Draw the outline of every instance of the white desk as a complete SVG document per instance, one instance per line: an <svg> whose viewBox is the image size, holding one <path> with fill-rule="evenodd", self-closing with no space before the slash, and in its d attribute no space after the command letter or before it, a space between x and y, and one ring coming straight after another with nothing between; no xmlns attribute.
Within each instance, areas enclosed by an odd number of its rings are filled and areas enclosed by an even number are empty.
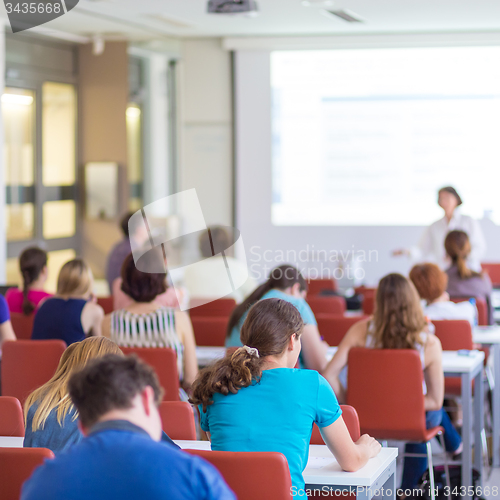
<svg viewBox="0 0 500 500"><path fill-rule="evenodd" d="M491 356L493 357L494 373L494 385L492 397L493 403L492 413L493 427L492 445L493 449L493 467L500 467L500 326L496 325L490 326L479 326L474 328L473 333L473 338L474 342L490 348Z"/></svg>
<svg viewBox="0 0 500 500"><path fill-rule="evenodd" d="M0 439L0 448L19 448L23 447L24 438L22 437L11 437L1 436Z"/></svg>
<svg viewBox="0 0 500 500"><path fill-rule="evenodd" d="M395 473L398 448L382 448L378 456L372 459L359 471L350 473L342 470L331 453L325 445L309 445L309 459L303 474L307 489L319 489L324 488L329 491L350 489L356 492L358 498L369 500L376 492L381 493L383 488L384 497L394 499L396 492L396 482ZM183 449L193 449L210 450L210 443L206 441L174 441Z"/></svg>
<svg viewBox="0 0 500 500"><path fill-rule="evenodd" d="M203 346L196 346L196 354L199 367L204 367L221 358L225 356L226 349L225 347Z"/></svg>

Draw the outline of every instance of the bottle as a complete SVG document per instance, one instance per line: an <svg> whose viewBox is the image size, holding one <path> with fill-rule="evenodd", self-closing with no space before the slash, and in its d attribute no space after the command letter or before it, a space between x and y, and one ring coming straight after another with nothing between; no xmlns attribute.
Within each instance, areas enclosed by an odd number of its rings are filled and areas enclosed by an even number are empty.
<svg viewBox="0 0 500 500"><path fill-rule="evenodd" d="M473 306L475 311L474 320L474 325L475 327L478 326L478 313L476 303L476 299L474 298L470 298L469 301L472 305Z"/></svg>

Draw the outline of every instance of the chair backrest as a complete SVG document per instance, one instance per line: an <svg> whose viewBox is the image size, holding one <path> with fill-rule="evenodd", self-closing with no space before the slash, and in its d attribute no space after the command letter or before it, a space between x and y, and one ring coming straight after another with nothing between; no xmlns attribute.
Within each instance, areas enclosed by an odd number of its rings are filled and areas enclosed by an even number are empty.
<svg viewBox="0 0 500 500"><path fill-rule="evenodd" d="M14 331L18 340L27 340L31 339L32 332L34 319L34 314L26 315L19 313L11 313L11 323Z"/></svg>
<svg viewBox="0 0 500 500"><path fill-rule="evenodd" d="M228 485L234 492L239 500L271 499L276 500L291 500L291 479L288 464L284 455L276 452L240 452L193 450L185 450L190 454L199 456L211 463L214 467L218 469Z"/></svg>
<svg viewBox="0 0 500 500"><path fill-rule="evenodd" d="M219 299L197 306L193 306L196 304L196 300L194 297L191 301L192 306L189 312L192 318L196 316L207 317L222 317L229 318L233 310L236 306L236 301L231 298L227 298Z"/></svg>
<svg viewBox="0 0 500 500"><path fill-rule="evenodd" d="M500 286L500 263L481 263L481 268L482 266L483 271L487 272L493 284L493 286L497 287Z"/></svg>
<svg viewBox="0 0 500 500"><path fill-rule="evenodd" d="M355 290L355 294L360 295L364 297L369 296L375 296L376 292L377 289L373 287L359 286L361 287L355 287L354 292Z"/></svg>
<svg viewBox="0 0 500 500"><path fill-rule="evenodd" d="M196 429L193 410L192 406L188 403L183 401L163 401L160 405L159 410L162 422L163 431L173 440L197 440Z"/></svg>
<svg viewBox="0 0 500 500"><path fill-rule="evenodd" d="M367 315L371 315L374 313L375 303L375 295L367 294L369 295L363 295L362 307L363 313L363 314Z"/></svg>
<svg viewBox="0 0 500 500"><path fill-rule="evenodd" d="M109 314L113 312L114 308L113 296L109 296L105 297L97 297L97 304L101 306L103 309L105 314Z"/></svg>
<svg viewBox="0 0 500 500"><path fill-rule="evenodd" d="M365 315L355 316L333 315L321 314L317 314L316 318L318 325L319 332L326 342L331 346L338 346L341 341L351 326L360 321L369 317Z"/></svg>
<svg viewBox="0 0 500 500"><path fill-rule="evenodd" d="M478 313L478 325L484 326L489 324L488 318L489 318L488 310L488 306L485 299L477 297L450 297L450 301L457 303L461 302L468 301L472 298L474 298L476 302L476 305Z"/></svg>
<svg viewBox="0 0 500 500"><path fill-rule="evenodd" d="M177 357L175 351L169 348L150 348L128 347L120 347L122 351L125 355L136 354L142 360L154 368L159 380L160 384L164 391L163 401L179 401L179 376L177 366Z"/></svg>
<svg viewBox="0 0 500 500"><path fill-rule="evenodd" d="M307 297L307 301L313 312L315 316L318 314L338 314L342 315L346 309L346 302L344 297L336 296L324 296L315 295Z"/></svg>
<svg viewBox="0 0 500 500"><path fill-rule="evenodd" d="M5 342L2 347L2 362L1 367L2 395L16 397L22 405L29 394L34 390L47 382L55 373L61 356L66 348L65 342L61 340L19 340Z"/></svg>
<svg viewBox="0 0 500 500"><path fill-rule="evenodd" d="M25 433L22 407L18 399L14 397L6 396L0 396L0 436L7 436L24 437Z"/></svg>
<svg viewBox="0 0 500 500"><path fill-rule="evenodd" d="M342 412L342 416L345 424L348 430L352 440L355 442L360 438L360 426L359 419L358 415L356 411L352 406L346 405L340 405ZM314 424L310 442L310 444L323 445L325 444L319 429L316 424Z"/></svg>
<svg viewBox="0 0 500 500"><path fill-rule="evenodd" d="M435 327L435 335L440 339L443 350L452 351L456 351L462 349L473 350L473 345L472 330L470 324L467 320L433 320L432 322Z"/></svg>
<svg viewBox="0 0 500 500"><path fill-rule="evenodd" d="M349 351L348 362L348 380L347 403L355 408L358 414L362 434L367 433L378 439L395 439L419 441L425 440L426 431L423 386L423 374L422 365L419 353L412 349L380 349L354 348Z"/></svg>
<svg viewBox="0 0 500 500"><path fill-rule="evenodd" d="M311 279L307 281L308 287L308 295L318 295L324 291L337 291L337 282L332 278L329 279Z"/></svg>
<svg viewBox="0 0 500 500"><path fill-rule="evenodd" d="M228 317L209 317L193 316L191 320L197 346L225 346L226 333L228 321Z"/></svg>
<svg viewBox="0 0 500 500"><path fill-rule="evenodd" d="M0 448L0 480L1 496L2 500L19 500L23 483L31 476L33 472L38 466L43 464L44 460L54 458L54 454L51 450L44 448Z"/></svg>

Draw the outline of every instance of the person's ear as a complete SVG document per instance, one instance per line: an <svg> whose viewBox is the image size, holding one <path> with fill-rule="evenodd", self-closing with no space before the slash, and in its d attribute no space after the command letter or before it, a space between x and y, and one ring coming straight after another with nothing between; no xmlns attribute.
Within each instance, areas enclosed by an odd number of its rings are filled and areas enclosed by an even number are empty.
<svg viewBox="0 0 500 500"><path fill-rule="evenodd" d="M86 437L87 437L89 433L89 429L87 427L83 426L80 420L78 420L77 423L79 429L82 434Z"/></svg>
<svg viewBox="0 0 500 500"><path fill-rule="evenodd" d="M141 393L141 401L145 412L147 416L150 416L152 410L152 406L156 405L155 400L155 396L153 388L150 386L146 386Z"/></svg>
<svg viewBox="0 0 500 500"><path fill-rule="evenodd" d="M295 297L300 297L301 295L300 285L299 283L295 283L292 287L292 295L297 296Z"/></svg>

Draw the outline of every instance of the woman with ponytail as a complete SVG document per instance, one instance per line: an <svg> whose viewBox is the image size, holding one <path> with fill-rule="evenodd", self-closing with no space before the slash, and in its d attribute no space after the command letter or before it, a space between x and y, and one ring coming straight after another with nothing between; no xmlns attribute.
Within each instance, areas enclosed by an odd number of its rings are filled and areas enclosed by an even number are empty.
<svg viewBox="0 0 500 500"><path fill-rule="evenodd" d="M313 423L317 424L327 445L343 469L349 471L355 471L365 465L369 458L376 456L380 449L380 444L368 435L363 435L355 444L351 439L341 415L341 411L334 393L327 381L316 371L294 369L300 352L304 325L300 313L289 301L273 298L259 301L250 308L241 329L241 339L244 345L201 372L193 386L192 404L199 405L202 429L209 434L213 450L232 451L271 451L283 453L287 459L295 492L303 492L305 486L302 473L307 463L309 446Z"/></svg>
<svg viewBox="0 0 500 500"><path fill-rule="evenodd" d="M38 306L40 302L51 295L43 290L48 275L47 268L47 253L43 250L37 247L31 247L24 250L21 254L19 260L20 270L23 282L22 291L17 288L12 288L7 291L6 298L10 312L31 315Z"/></svg>
<svg viewBox="0 0 500 500"><path fill-rule="evenodd" d="M448 278L448 282L447 291L450 297L472 297L481 298L485 300L488 306L488 324L494 324L492 301L491 302L492 284L490 279L487 274L475 272L468 267L467 260L471 251L471 245L467 233L463 231L455 230L448 233L445 239L444 245L447 254L451 260L452 264L446 271Z"/></svg>
<svg viewBox="0 0 500 500"><path fill-rule="evenodd" d="M227 330L226 347L237 347L242 346L240 333L248 311L251 306L260 300L276 298L290 302L298 311L304 324L302 339L303 350L299 359L301 366L310 369L316 370L321 373L327 363L325 345L322 341L317 326L317 322L311 309L305 299L307 292L307 283L297 268L288 264L274 268L271 272L268 280L260 286L235 308L230 318Z"/></svg>

